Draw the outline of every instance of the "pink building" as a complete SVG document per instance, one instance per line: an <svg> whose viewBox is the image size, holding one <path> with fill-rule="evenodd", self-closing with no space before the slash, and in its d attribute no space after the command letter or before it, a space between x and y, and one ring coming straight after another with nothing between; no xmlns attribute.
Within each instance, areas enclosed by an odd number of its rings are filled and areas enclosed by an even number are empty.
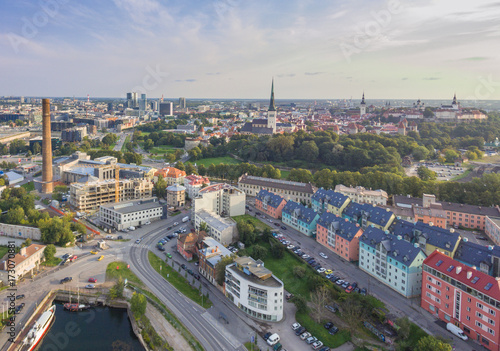
<svg viewBox="0 0 500 351"><path fill-rule="evenodd" d="M316 226L316 240L321 244L339 256L349 261L359 261L359 237L363 234L363 230L357 223L353 223L346 219L341 218L329 212L324 212L318 220Z"/></svg>
<svg viewBox="0 0 500 351"><path fill-rule="evenodd" d="M461 263L447 256L436 250L426 258L423 264L421 306L431 314L447 323L451 323L462 329L465 335L474 340L487 349L494 351L500 351L500 287L499 280L470 266Z"/></svg>
<svg viewBox="0 0 500 351"><path fill-rule="evenodd" d="M255 207L259 210L263 212L276 219L281 219L282 215L282 208L286 205L287 201L280 196L266 190L262 188L257 195L255 199Z"/></svg>

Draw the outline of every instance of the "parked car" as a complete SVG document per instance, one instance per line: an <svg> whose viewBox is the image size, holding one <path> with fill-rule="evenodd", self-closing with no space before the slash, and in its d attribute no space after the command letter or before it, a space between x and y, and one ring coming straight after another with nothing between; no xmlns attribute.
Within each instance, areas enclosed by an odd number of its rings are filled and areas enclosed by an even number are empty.
<svg viewBox="0 0 500 351"><path fill-rule="evenodd" d="M260 212L256 212L255 215L258 216L262 214Z"/></svg>
<svg viewBox="0 0 500 351"><path fill-rule="evenodd" d="M326 259L329 257L327 255L322 252L319 253L319 254L322 258Z"/></svg>
<svg viewBox="0 0 500 351"><path fill-rule="evenodd" d="M92 278L92 277L88 279L88 282L92 283L96 283L97 281L97 279L96 278Z"/></svg>
<svg viewBox="0 0 500 351"><path fill-rule="evenodd" d="M168 258L172 258L172 255L169 253L167 252L165 253Z"/></svg>
<svg viewBox="0 0 500 351"><path fill-rule="evenodd" d="M317 341L312 344L312 348L315 350L317 350L323 346L323 343L321 341Z"/></svg>
<svg viewBox="0 0 500 351"><path fill-rule="evenodd" d="M334 308L336 307L330 305L326 305L325 308L331 312L333 313L337 312L337 308Z"/></svg>
<svg viewBox="0 0 500 351"><path fill-rule="evenodd" d="M362 295L366 295L367 293L367 289L366 288L362 288L360 291L361 296Z"/></svg>
<svg viewBox="0 0 500 351"><path fill-rule="evenodd" d="M343 283L344 285L344 280L340 279L338 280L334 283L340 286L342 286Z"/></svg>
<svg viewBox="0 0 500 351"><path fill-rule="evenodd" d="M305 260L309 259L311 257L309 255L305 254L301 256L303 257L302 258Z"/></svg>
<svg viewBox="0 0 500 351"><path fill-rule="evenodd" d="M141 239L138 239L134 242L137 244L139 244L141 241Z"/></svg>
<svg viewBox="0 0 500 351"><path fill-rule="evenodd" d="M183 264L182 263L181 268L185 270L187 268L185 264Z"/></svg>
<svg viewBox="0 0 500 351"><path fill-rule="evenodd" d="M279 227L281 225L279 223L275 222L274 225Z"/></svg>
<svg viewBox="0 0 500 351"><path fill-rule="evenodd" d="M66 253L68 254L64 254L62 257L63 260L69 258L70 256L70 254Z"/></svg>
<svg viewBox="0 0 500 351"><path fill-rule="evenodd" d="M72 277L66 277L62 279L61 280L60 282L61 284L72 281Z"/></svg>
<svg viewBox="0 0 500 351"><path fill-rule="evenodd" d="M25 295L23 294L18 295L16 296L16 300L24 299L25 297Z"/></svg>
<svg viewBox="0 0 500 351"><path fill-rule="evenodd" d="M95 285L93 284L89 284L85 286L85 288L90 289L94 289L95 287Z"/></svg>
<svg viewBox="0 0 500 351"><path fill-rule="evenodd" d="M267 332L268 333L264 334L263 338L267 341L272 334L273 333Z"/></svg>
<svg viewBox="0 0 500 351"><path fill-rule="evenodd" d="M349 285L345 290L346 293L350 293L354 290L352 286L353 285Z"/></svg>
<svg viewBox="0 0 500 351"><path fill-rule="evenodd" d="M193 277L198 280L200 280L200 276L198 274L194 274Z"/></svg>
<svg viewBox="0 0 500 351"><path fill-rule="evenodd" d="M354 291L356 293L360 293L360 289L361 288L358 287L354 288L353 292Z"/></svg>
<svg viewBox="0 0 500 351"><path fill-rule="evenodd" d="M342 285L342 288L346 289L349 285L349 282L345 281Z"/></svg>
<svg viewBox="0 0 500 351"><path fill-rule="evenodd" d="M331 322L327 322L324 326L325 329L330 329L334 324Z"/></svg>
<svg viewBox="0 0 500 351"><path fill-rule="evenodd" d="M301 324L300 324L296 322L294 323L293 323L291 327L293 328L291 329L295 331L301 327Z"/></svg>
<svg viewBox="0 0 500 351"><path fill-rule="evenodd" d="M194 273L191 269L187 269L188 274L193 275L194 275Z"/></svg>
<svg viewBox="0 0 500 351"><path fill-rule="evenodd" d="M286 230L287 230L287 227L283 226L281 226L281 229Z"/></svg>
<svg viewBox="0 0 500 351"><path fill-rule="evenodd" d="M300 335L306 332L306 328L305 327L301 327L295 331L295 335L299 336Z"/></svg>
<svg viewBox="0 0 500 351"><path fill-rule="evenodd" d="M90 253L94 255L95 255L99 252L95 250L94 250L93 249ZM63 255L63 259L66 258L68 257L64 257Z"/></svg>
<svg viewBox="0 0 500 351"><path fill-rule="evenodd" d="M100 261L105 257L102 255L96 260Z"/></svg>
<svg viewBox="0 0 500 351"><path fill-rule="evenodd" d="M163 251L165 251L165 248L161 245L160 244L157 246L158 250Z"/></svg>
<svg viewBox="0 0 500 351"><path fill-rule="evenodd" d="M328 274L326 275L331 274L329 275L333 274L333 271L331 269L327 269L325 272L325 274Z"/></svg>
<svg viewBox="0 0 500 351"><path fill-rule="evenodd" d="M335 334L339 331L338 327L334 326L333 326L328 330L330 331L328 331L330 335L334 335Z"/></svg>
<svg viewBox="0 0 500 351"><path fill-rule="evenodd" d="M305 340L311 336L312 335L308 332L304 332L304 333L300 335L300 338L303 340Z"/></svg>
<svg viewBox="0 0 500 351"><path fill-rule="evenodd" d="M312 344L318 340L316 337L312 336L308 338L307 337L306 342L308 344Z"/></svg>
<svg viewBox="0 0 500 351"><path fill-rule="evenodd" d="M320 273L324 273L326 270L327 269L321 267L317 269L317 272Z"/></svg>

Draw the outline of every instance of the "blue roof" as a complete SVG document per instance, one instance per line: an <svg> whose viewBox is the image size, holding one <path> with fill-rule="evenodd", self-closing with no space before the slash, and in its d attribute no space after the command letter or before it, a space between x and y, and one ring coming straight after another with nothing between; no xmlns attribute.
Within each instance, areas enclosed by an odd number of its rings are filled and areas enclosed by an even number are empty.
<svg viewBox="0 0 500 351"><path fill-rule="evenodd" d="M489 246L480 245L466 240L462 240L458 246L455 254L454 259L470 266L475 266L479 269L481 263L488 265L488 267L492 267L492 257L500 257L500 246L493 245Z"/></svg>
<svg viewBox="0 0 500 351"><path fill-rule="evenodd" d="M346 219L339 217L332 213L328 212L324 212L320 217L316 223L327 229L331 226L335 229L335 233L350 242L354 237L359 230L361 229L358 224L351 222Z"/></svg>
<svg viewBox="0 0 500 351"><path fill-rule="evenodd" d="M393 223L390 230L394 235L401 235L406 240L412 242L418 242L420 236L426 239L426 242L434 246L441 248L445 250L452 251L460 237L458 233L435 226L431 226L422 222L410 222L402 220L398 220Z"/></svg>
<svg viewBox="0 0 500 351"><path fill-rule="evenodd" d="M344 210L344 214L350 218L355 218L359 219L366 215L366 219L372 223L383 226L385 226L393 215L393 212L389 211L385 209L374 206L370 204L360 204L355 202L351 202Z"/></svg>
<svg viewBox="0 0 500 351"><path fill-rule="evenodd" d="M318 215L315 211L299 203L289 200L282 210L283 213L288 213L291 217L295 212L298 220L307 224L311 224Z"/></svg>
<svg viewBox="0 0 500 351"><path fill-rule="evenodd" d="M276 208L281 204L284 199L284 198L265 189L261 189L257 195L256 198L263 202L266 202L268 206L269 205L274 208Z"/></svg>
<svg viewBox="0 0 500 351"><path fill-rule="evenodd" d="M359 241L373 248L376 248L377 244L381 243L387 251L387 257L397 261L406 266L410 266L418 255L422 250L407 241L400 239L393 235L384 233L381 229L369 226L364 232Z"/></svg>
<svg viewBox="0 0 500 351"><path fill-rule="evenodd" d="M348 197L331 189L326 190L320 187L312 197L312 200L315 201L322 203L328 203L335 207L340 208L345 202L348 198Z"/></svg>

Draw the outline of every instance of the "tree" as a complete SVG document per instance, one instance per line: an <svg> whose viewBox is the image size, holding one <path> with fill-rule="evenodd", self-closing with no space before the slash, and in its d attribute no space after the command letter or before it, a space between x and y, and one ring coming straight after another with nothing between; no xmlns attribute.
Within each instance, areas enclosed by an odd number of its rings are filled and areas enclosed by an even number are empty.
<svg viewBox="0 0 500 351"><path fill-rule="evenodd" d="M122 277L119 277L117 282L115 284L110 290L110 296L112 299L117 298L122 298L125 285L123 280Z"/></svg>
<svg viewBox="0 0 500 351"><path fill-rule="evenodd" d="M158 179L156 183L154 185L154 189L157 196L157 197L162 198L164 198L166 194L167 183L163 177L162 175L158 175Z"/></svg>
<svg viewBox="0 0 500 351"><path fill-rule="evenodd" d="M25 218L25 213L23 208L19 206L16 206L16 207L9 209L8 212L5 217L5 223L18 225L16 224L24 224Z"/></svg>
<svg viewBox="0 0 500 351"><path fill-rule="evenodd" d="M74 237L70 228L69 218L52 217L54 218L43 218L38 221L38 226L41 232L41 238L44 243L51 244L57 244L63 246L70 242L74 241Z"/></svg>
<svg viewBox="0 0 500 351"><path fill-rule="evenodd" d="M185 165L185 171L187 175L196 174L197 174L197 172L196 168L191 162L187 162Z"/></svg>
<svg viewBox="0 0 500 351"><path fill-rule="evenodd" d="M297 312L302 313L308 312L307 311L308 307L307 306L307 301L304 297L300 295L295 295L292 300L295 305L297 309Z"/></svg>
<svg viewBox="0 0 500 351"><path fill-rule="evenodd" d="M56 252L56 247L52 244L50 244L46 246L44 250L44 256L46 260L50 260L53 259Z"/></svg>
<svg viewBox="0 0 500 351"><path fill-rule="evenodd" d="M418 340L418 341L414 350L417 351L452 351L452 347L451 345L439 340L434 337L429 335Z"/></svg>
<svg viewBox="0 0 500 351"><path fill-rule="evenodd" d="M130 304L131 302L131 309L134 314L136 317L140 317L145 314L147 303L146 297L142 294L135 292L134 292L131 299Z"/></svg>
<svg viewBox="0 0 500 351"><path fill-rule="evenodd" d="M293 269L293 273L296 277L300 279L304 277L306 273L306 269L302 266L295 266Z"/></svg>
<svg viewBox="0 0 500 351"><path fill-rule="evenodd" d="M434 171L433 171L422 165L423 166L419 166L417 170L417 174L420 179L424 181L435 180L437 177L437 173Z"/></svg>
<svg viewBox="0 0 500 351"><path fill-rule="evenodd" d="M223 256L220 261L216 264L215 269L215 275L217 284L221 286L223 285L225 278L225 272L226 266L234 262L234 258L231 256Z"/></svg>
<svg viewBox="0 0 500 351"><path fill-rule="evenodd" d="M398 338L401 340L405 340L409 337L410 331L411 322L409 321L408 317L405 316L405 317L398 319L396 324L399 327L398 332Z"/></svg>
<svg viewBox="0 0 500 351"><path fill-rule="evenodd" d="M27 238L21 245L21 247L27 247L31 245L32 244L32 240L29 238Z"/></svg>
<svg viewBox="0 0 500 351"><path fill-rule="evenodd" d="M209 228L206 222L201 222L199 227L199 231L203 231L208 233L209 229Z"/></svg>
<svg viewBox="0 0 500 351"><path fill-rule="evenodd" d="M254 235L255 228L252 224L244 220L241 220L237 222L237 227L240 239L243 243L248 246L254 243L255 241L255 233Z"/></svg>
<svg viewBox="0 0 500 351"><path fill-rule="evenodd" d="M253 247L252 256L253 258L257 260L258 259L264 259L268 254L268 250L264 247L260 245L256 245Z"/></svg>
<svg viewBox="0 0 500 351"><path fill-rule="evenodd" d="M285 249L284 248L284 247L276 242L271 242L271 249L270 247L272 257L275 258L279 259L283 258Z"/></svg>
<svg viewBox="0 0 500 351"><path fill-rule="evenodd" d="M305 161L313 162L316 161L319 155L319 150L315 142L313 141L304 141L297 151L299 158Z"/></svg>
<svg viewBox="0 0 500 351"><path fill-rule="evenodd" d="M450 149L447 149L443 151L445 159L447 163L452 163L454 162L457 157L458 159L459 154L454 150Z"/></svg>
<svg viewBox="0 0 500 351"><path fill-rule="evenodd" d="M323 318L324 312L325 311L324 307L327 303L329 298L329 294L328 289L324 286L319 286L315 291L311 293L311 306L313 319L319 324Z"/></svg>
<svg viewBox="0 0 500 351"><path fill-rule="evenodd" d="M182 161L178 161L175 166L178 169L182 171L185 171L185 166L183 162Z"/></svg>
<svg viewBox="0 0 500 351"><path fill-rule="evenodd" d="M144 143L144 147L143 145L144 150L148 151L152 149L154 147L154 143L151 139L147 139Z"/></svg>

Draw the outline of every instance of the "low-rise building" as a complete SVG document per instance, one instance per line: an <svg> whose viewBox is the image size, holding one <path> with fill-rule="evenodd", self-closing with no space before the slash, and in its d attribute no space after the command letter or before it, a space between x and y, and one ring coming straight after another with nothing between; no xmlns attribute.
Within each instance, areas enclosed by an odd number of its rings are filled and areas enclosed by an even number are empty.
<svg viewBox="0 0 500 351"><path fill-rule="evenodd" d="M497 245L500 245L500 217L486 216L485 221L485 232L488 237Z"/></svg>
<svg viewBox="0 0 500 351"><path fill-rule="evenodd" d="M118 202L128 201L129 200L151 198L152 196L153 185L149 179L120 179L118 183L114 180L110 180L84 182L84 183L77 182L70 185L70 205L78 211L86 211L96 209L101 205L116 201L118 194Z"/></svg>
<svg viewBox="0 0 500 351"><path fill-rule="evenodd" d="M99 214L100 222L106 226L119 230L123 230L132 226L134 227L144 225L160 219L164 216L164 211L163 206L159 203L157 198L149 198L151 199L136 200L119 203L112 203L100 205Z"/></svg>
<svg viewBox="0 0 500 351"><path fill-rule="evenodd" d="M327 204L327 208L328 212L330 212L340 217L347 206L351 203L351 199L347 196L343 194L335 192L334 192L329 200Z"/></svg>
<svg viewBox="0 0 500 351"><path fill-rule="evenodd" d="M198 250L201 245L201 243L206 236L206 232L202 231L196 232L191 232L184 234L179 234L177 241L177 252L183 256L187 261L191 261L194 255L198 255Z"/></svg>
<svg viewBox="0 0 500 351"><path fill-rule="evenodd" d="M239 308L249 316L259 320L271 322L277 322L283 319L283 313L284 287L283 282L273 275L271 271L264 267L264 262L243 256L235 259L235 263L226 266L225 295Z"/></svg>
<svg viewBox="0 0 500 351"><path fill-rule="evenodd" d="M167 198L167 204L169 208L173 208L175 210L184 208L185 204L185 193L186 189L185 187L180 185L174 184L175 185L171 185L166 188Z"/></svg>
<svg viewBox="0 0 500 351"><path fill-rule="evenodd" d="M423 266L421 307L433 315L446 323L451 323L463 330L464 334L490 351L500 351L500 334L499 330L500 320L500 280L451 258L436 250L425 259Z"/></svg>
<svg viewBox="0 0 500 351"><path fill-rule="evenodd" d="M0 279L4 286L9 285L12 280L16 282L22 277L32 274L39 269L39 265L44 261L44 253L45 245L32 244L28 246L20 249L19 253L15 254L13 258L0 262ZM11 268L13 264L14 268Z"/></svg>
<svg viewBox="0 0 500 351"><path fill-rule="evenodd" d="M359 257L359 238L363 232L362 228L357 223L353 223L334 214L327 212L323 212L317 221L316 240L321 244L339 256L349 261L358 261Z"/></svg>
<svg viewBox="0 0 500 351"><path fill-rule="evenodd" d="M348 205L347 205L342 214L342 217L346 218L353 222L360 224L363 229L364 229L371 225L384 231L387 230L396 218L396 216L387 208L383 208L377 207L373 205L367 204L363 204L352 202Z"/></svg>
<svg viewBox="0 0 500 351"><path fill-rule="evenodd" d="M245 206L246 196L244 192L237 188L225 183L216 183L218 184L213 184L200 190L197 197L196 196L192 202L193 206L193 214L199 210L205 210L214 212L219 215L232 217L246 214L245 213Z"/></svg>
<svg viewBox="0 0 500 351"><path fill-rule="evenodd" d="M282 197L266 190L262 188L255 198L255 207L259 210L276 219L281 219L282 215L282 208L286 205L287 201Z"/></svg>
<svg viewBox="0 0 500 351"><path fill-rule="evenodd" d="M319 188L314 194L311 199L311 205L312 209L320 214L327 210L328 210L327 206L331 198L335 196L335 191L328 189Z"/></svg>
<svg viewBox="0 0 500 351"><path fill-rule="evenodd" d="M167 183L167 185L183 185L186 175L185 171L182 171L174 167L166 167L156 171L154 174L154 179L155 183L158 179L158 177L160 174Z"/></svg>
<svg viewBox="0 0 500 351"><path fill-rule="evenodd" d="M238 188L245 192L247 196L255 197L258 194L260 190L264 188L273 193L281 196L287 200L291 200L297 202L302 202L307 204L311 204L311 198L317 189L310 183L304 183L288 181L284 180L251 176L244 174L238 180Z"/></svg>
<svg viewBox="0 0 500 351"><path fill-rule="evenodd" d="M301 204L290 200L282 209L282 222L288 225L302 233L308 236L312 236L316 234L316 223L319 217L319 215L312 209L305 206Z"/></svg>
<svg viewBox="0 0 500 351"><path fill-rule="evenodd" d="M420 295L422 283L422 264L426 256L417 244L412 244L402 239L402 237L385 233L381 230L370 226L364 231L359 240L360 244L359 257L359 268L407 298L414 297Z"/></svg>
<svg viewBox="0 0 500 351"><path fill-rule="evenodd" d="M192 174L184 178L184 186L186 189L186 193L192 201L197 195L202 188L210 185L210 180L206 177L201 176Z"/></svg>
<svg viewBox="0 0 500 351"><path fill-rule="evenodd" d="M207 227L206 230L207 234L219 242L226 246L232 243L236 240L237 236L237 226L235 221L230 218L224 218L220 216L216 213L211 211L205 210L200 210L194 213L194 225L196 230L200 230L201 223L205 223Z"/></svg>
<svg viewBox="0 0 500 351"><path fill-rule="evenodd" d="M366 189L360 186L354 187L347 187L343 185L339 184L335 186L335 192L341 193L351 198L351 200L360 203L366 203L376 205L381 205L385 206L387 204L388 196L386 191L380 189L376 190Z"/></svg>
<svg viewBox="0 0 500 351"><path fill-rule="evenodd" d="M199 266L198 266L200 274L206 278L209 282L218 287L219 287L216 281L216 265L223 257L228 256L228 257L234 254L226 248L220 243L214 239L210 237L205 237L202 242L199 251Z"/></svg>
<svg viewBox="0 0 500 351"><path fill-rule="evenodd" d="M410 222L402 220L398 220L391 226L390 231L395 235L400 236L405 240L414 244L418 244L429 256L434 250L439 250L448 256L454 257L455 253L460 242L461 236L452 229L445 229L420 222Z"/></svg>

